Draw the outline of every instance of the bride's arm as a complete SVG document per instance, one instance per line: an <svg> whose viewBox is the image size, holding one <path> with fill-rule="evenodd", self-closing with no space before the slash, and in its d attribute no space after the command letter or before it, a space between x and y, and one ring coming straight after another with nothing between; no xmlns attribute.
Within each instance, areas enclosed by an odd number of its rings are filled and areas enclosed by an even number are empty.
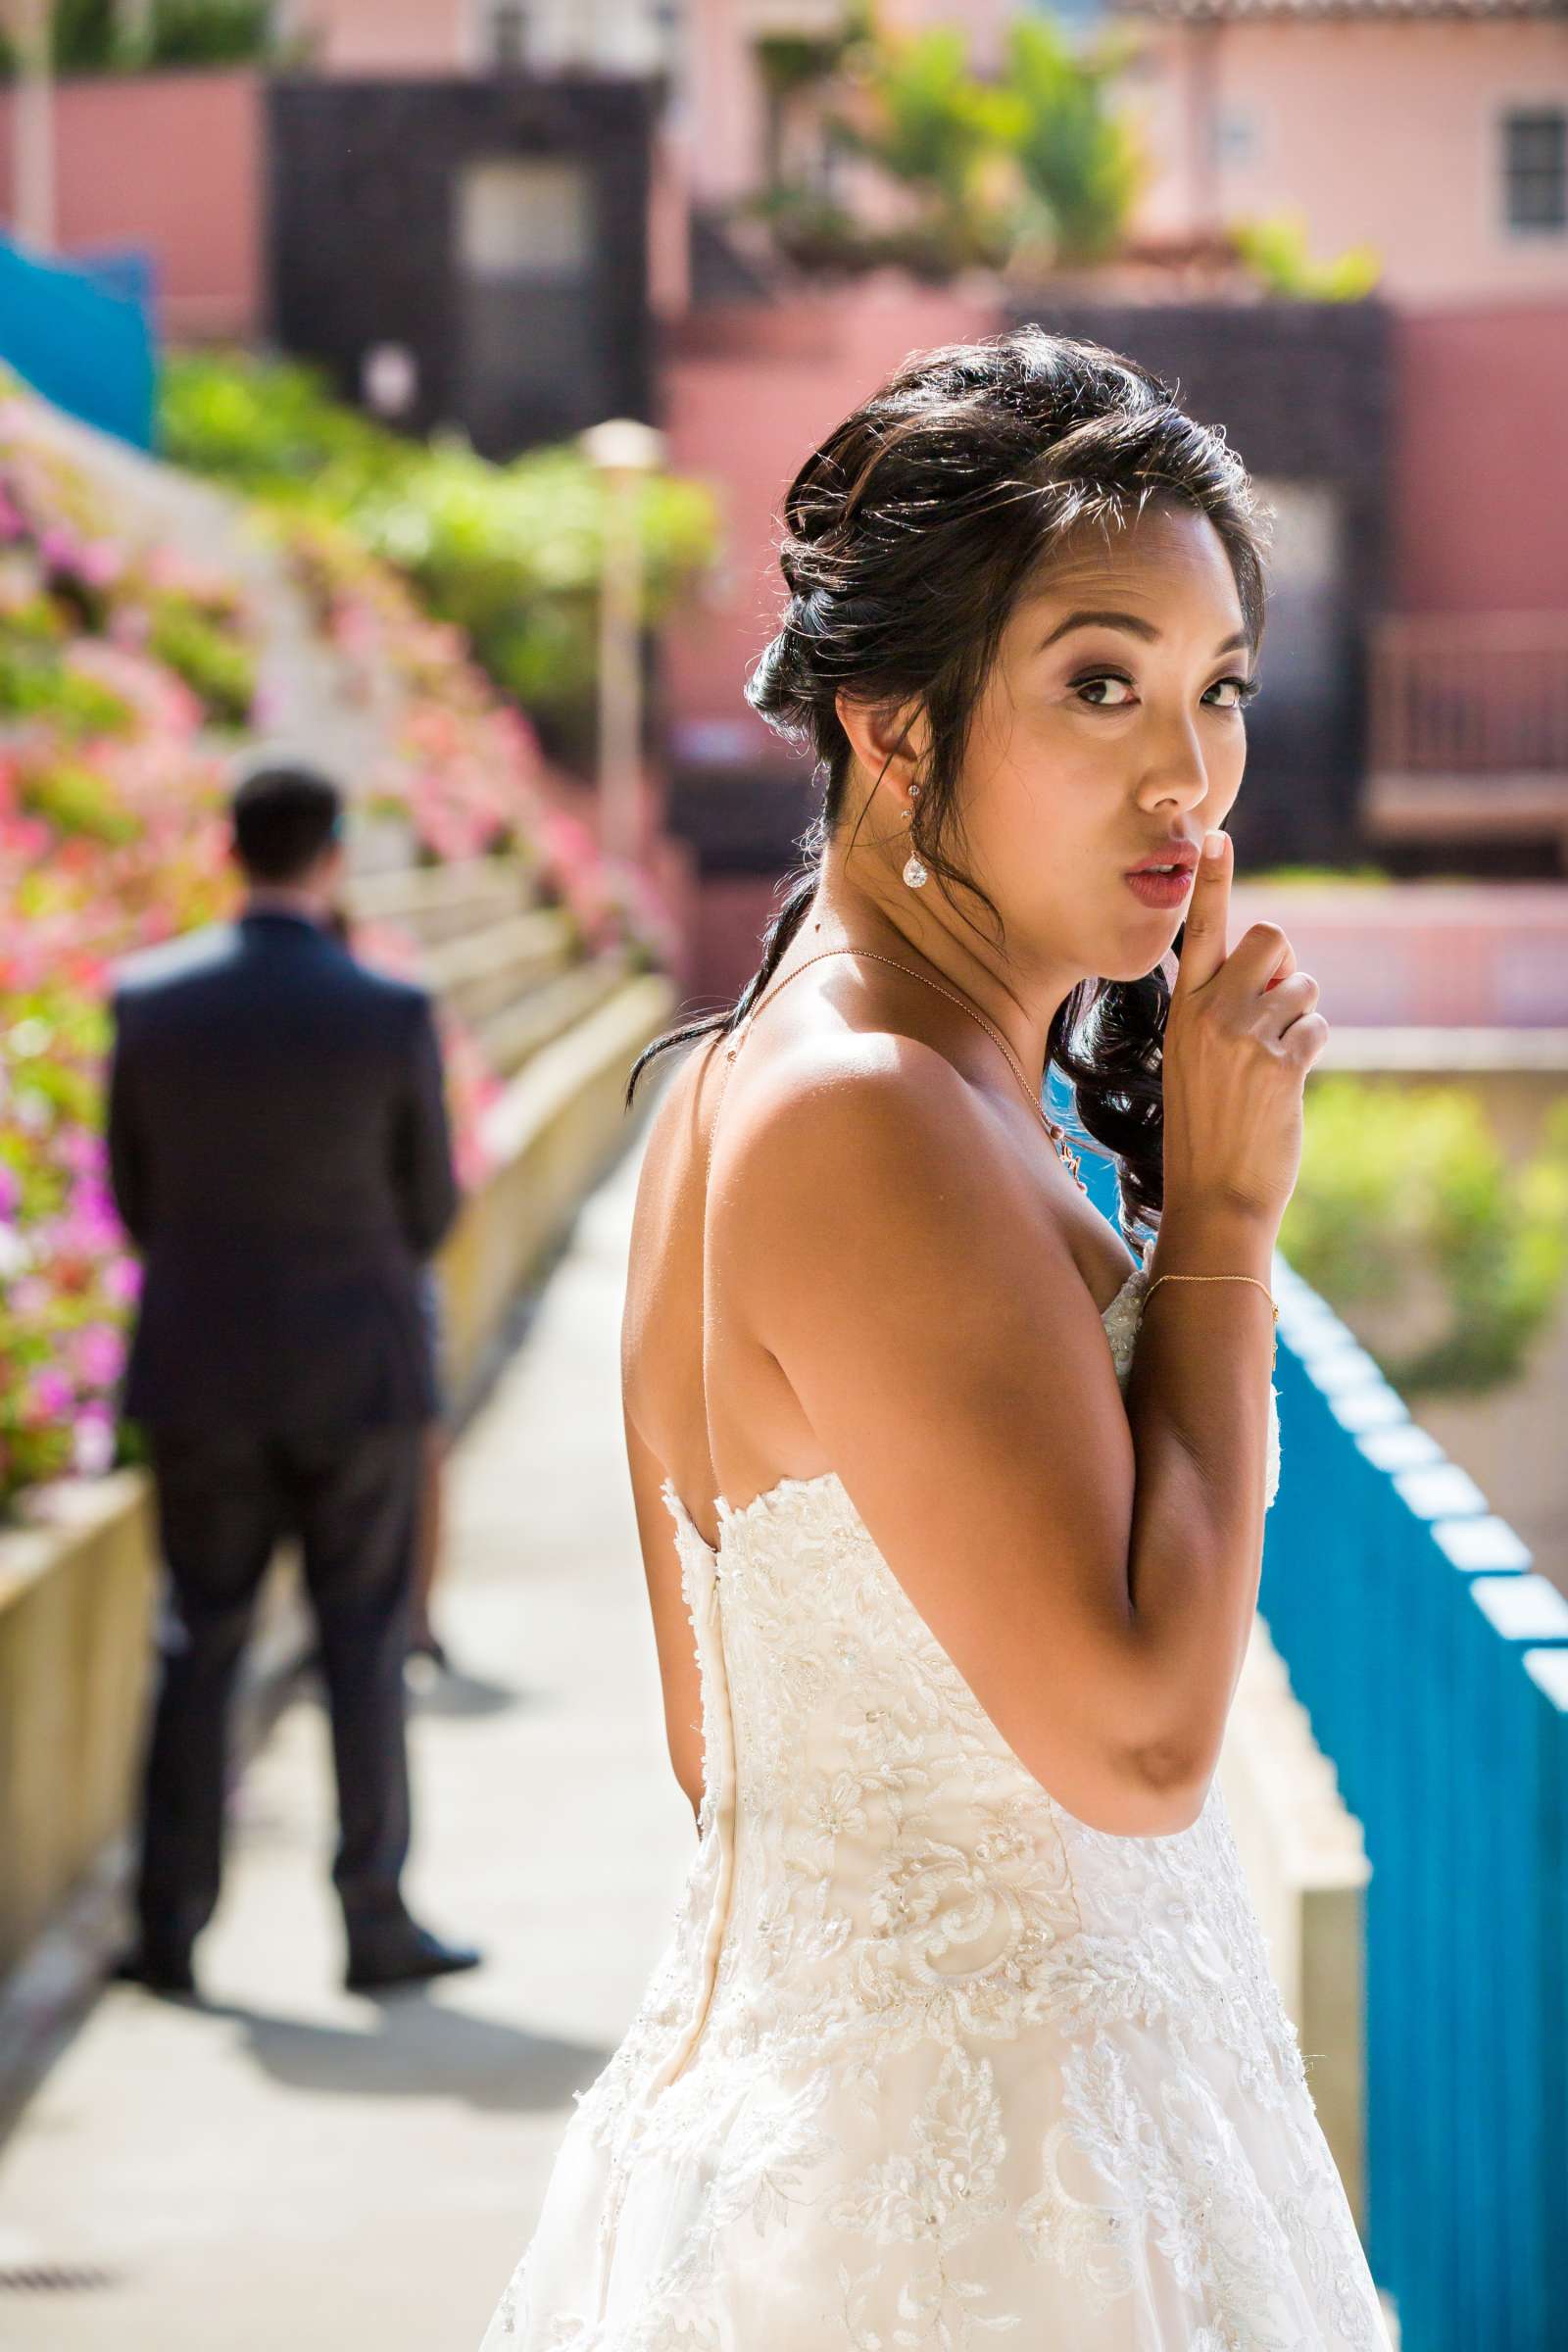
<svg viewBox="0 0 1568 2352"><path fill-rule="evenodd" d="M1161 1835L1190 1825L1203 1804L1255 1600L1262 1514L1271 1318L1266 1300L1244 1285L1166 1285L1149 1310L1152 1346L1125 1408L1102 1320L1028 1145L942 1055L912 1040L848 1035L784 1057L738 1102L711 1197L728 1296L780 1367L889 1565L1005 1740L1039 1782L1082 1821L1120 1835ZM1269 1273L1261 1230L1219 1208L1170 1238L1169 1267Z"/></svg>
<svg viewBox="0 0 1568 2352"><path fill-rule="evenodd" d="M662 1494L663 1470L626 1411L624 1425L628 1464L649 1594L662 1692L667 1747L675 1776L696 1816L700 1810L705 1777L700 1674L692 1626L686 1610L678 1551L671 1538L670 1516Z"/></svg>

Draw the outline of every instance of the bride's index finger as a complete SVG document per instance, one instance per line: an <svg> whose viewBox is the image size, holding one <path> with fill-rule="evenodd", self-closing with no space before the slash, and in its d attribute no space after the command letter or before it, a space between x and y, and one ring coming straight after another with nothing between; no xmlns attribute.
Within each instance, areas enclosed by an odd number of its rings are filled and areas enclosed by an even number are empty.
<svg viewBox="0 0 1568 2352"><path fill-rule="evenodd" d="M1217 827L1206 832L1195 875L1174 989L1188 991L1207 982L1225 961L1232 855L1230 836Z"/></svg>

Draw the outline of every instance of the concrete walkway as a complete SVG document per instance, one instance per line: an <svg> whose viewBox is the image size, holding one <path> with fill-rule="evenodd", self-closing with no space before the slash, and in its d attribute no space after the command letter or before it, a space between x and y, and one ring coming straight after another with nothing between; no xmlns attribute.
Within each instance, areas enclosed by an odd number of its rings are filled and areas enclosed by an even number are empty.
<svg viewBox="0 0 1568 2352"><path fill-rule="evenodd" d="M458 1672L419 1703L413 1734L417 1808L412 1898L434 1927L484 1944L489 1964L477 1974L377 2002L341 1992L339 1934L326 1877L332 1828L323 1715L308 1696L291 1704L240 1791L224 1905L199 1951L207 2007L165 2005L128 1986L109 1989L35 2094L0 2161L0 2344L14 2352L472 2352L526 2236L572 2096L607 2057L662 1946L695 1829L665 1761L655 1654L622 1448L617 1377L618 1333L636 1146L589 1200L514 1359L461 1446L450 1482L448 1578L438 1615ZM17 2286L27 2272L60 2283Z"/></svg>

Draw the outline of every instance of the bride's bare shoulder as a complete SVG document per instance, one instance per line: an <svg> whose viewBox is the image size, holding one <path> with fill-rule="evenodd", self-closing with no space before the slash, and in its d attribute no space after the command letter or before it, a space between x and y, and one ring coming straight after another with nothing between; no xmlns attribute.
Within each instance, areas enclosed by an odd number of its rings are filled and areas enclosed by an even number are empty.
<svg viewBox="0 0 1568 2352"><path fill-rule="evenodd" d="M797 1166L820 1168L824 1154L907 1147L921 1136L943 1153L956 1150L981 1117L977 1094L949 1057L917 1037L886 1029L804 1031L760 1055L754 1047L732 1066L736 1105L721 1140L729 1169L753 1183L771 1174L786 1180Z"/></svg>
<svg viewBox="0 0 1568 2352"><path fill-rule="evenodd" d="M989 1098L942 1051L906 1033L846 1030L790 1040L754 1064L719 1128L710 1195L717 1228L753 1296L786 1290L793 1313L806 1294L826 1282L844 1298L878 1294L901 1266L906 1279L984 1290L1016 1274L1020 1256L1026 1254L1039 1282L1079 1276L1065 1226Z"/></svg>

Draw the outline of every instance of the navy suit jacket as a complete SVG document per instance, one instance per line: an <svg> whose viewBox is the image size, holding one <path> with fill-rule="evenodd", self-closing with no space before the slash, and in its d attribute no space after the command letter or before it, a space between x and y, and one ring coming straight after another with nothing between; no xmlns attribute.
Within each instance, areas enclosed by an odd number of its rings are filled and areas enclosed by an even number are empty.
<svg viewBox="0 0 1568 2352"><path fill-rule="evenodd" d="M324 1435L429 1419L439 1408L436 1369L419 1298L420 1268L452 1225L458 1205L432 1001L423 989L369 970L306 915L259 909L125 958L111 977L115 1034L109 1076L108 1138L112 1188L120 1216L144 1259L144 1279L121 1402L126 1417L164 1426Z"/></svg>

